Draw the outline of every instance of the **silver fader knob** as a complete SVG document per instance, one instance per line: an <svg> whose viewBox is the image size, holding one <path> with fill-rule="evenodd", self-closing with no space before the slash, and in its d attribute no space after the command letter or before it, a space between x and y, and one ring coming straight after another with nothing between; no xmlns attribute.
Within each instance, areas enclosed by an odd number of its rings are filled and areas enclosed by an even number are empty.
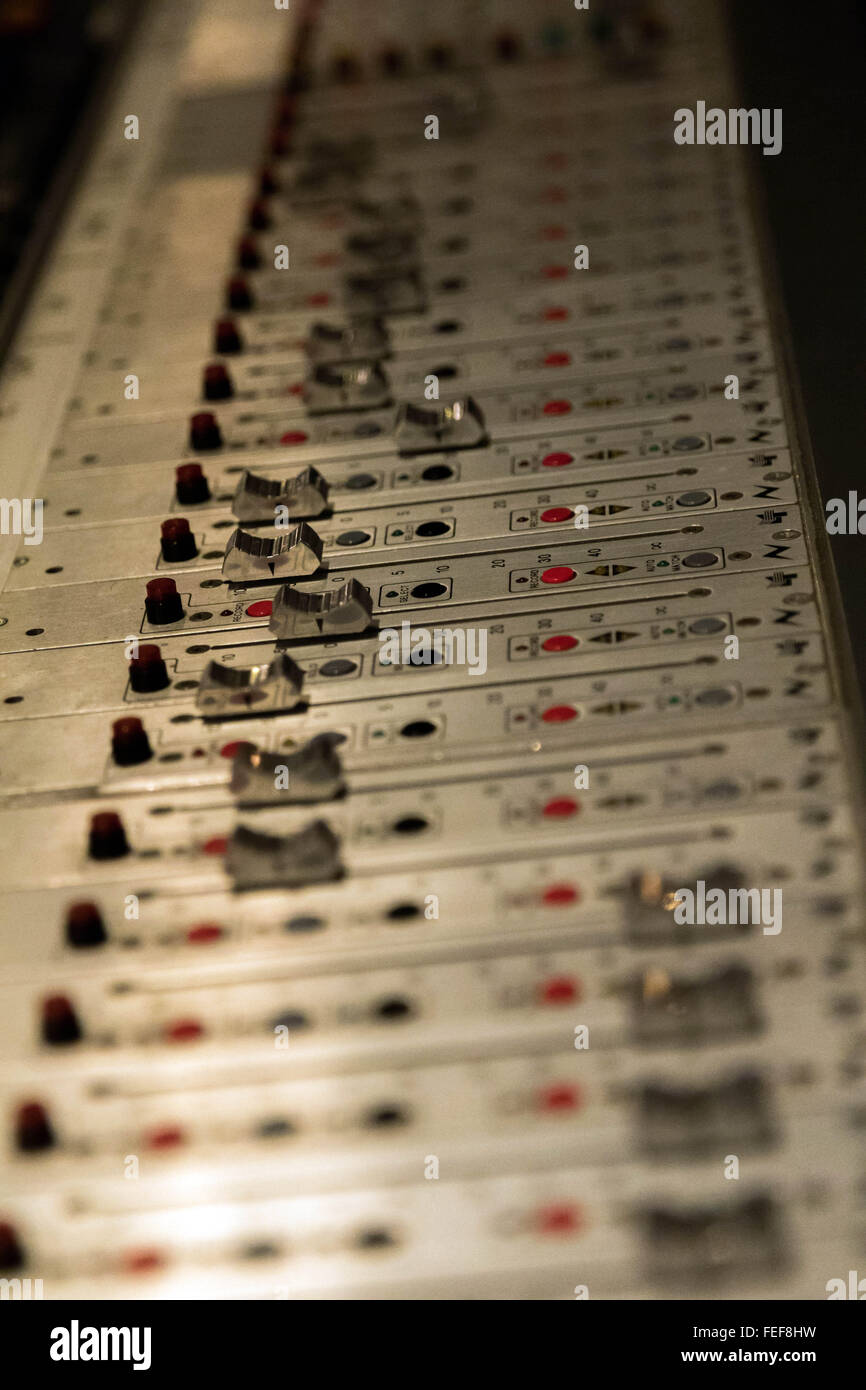
<svg viewBox="0 0 866 1390"><path fill-rule="evenodd" d="M230 790L241 805L313 803L331 800L345 789L341 761L335 746L341 737L322 732L314 737L294 753L286 754L260 751L251 744L241 744L233 757Z"/></svg>
<svg viewBox="0 0 866 1390"><path fill-rule="evenodd" d="M365 231L399 233L416 233L420 231L422 223L422 213L420 203L412 196L400 196L393 198L372 199L366 198L358 198L352 201L349 208L350 217L357 227Z"/></svg>
<svg viewBox="0 0 866 1390"><path fill-rule="evenodd" d="M312 376L304 383L304 403L310 415L383 408L391 404L390 383L378 361L321 363L315 367Z"/></svg>
<svg viewBox="0 0 866 1390"><path fill-rule="evenodd" d="M308 467L295 476L283 481L263 477L244 469L232 502L232 511L239 521L274 522L277 507L286 507L289 518L318 517L327 509L329 487L327 483L314 467Z"/></svg>
<svg viewBox="0 0 866 1390"><path fill-rule="evenodd" d="M200 680L196 696L196 706L205 716L224 715L235 715L242 711L251 710L263 713L290 709L296 704L303 682L303 672L287 653L279 653L268 664L248 667L227 666L214 660L209 662Z"/></svg>
<svg viewBox="0 0 866 1390"><path fill-rule="evenodd" d="M284 836L274 836L239 824L232 833L226 851L225 866L237 889L254 889L271 886L298 887L335 880L343 876L339 855L339 840L324 820L315 820L296 833Z"/></svg>
<svg viewBox="0 0 866 1390"><path fill-rule="evenodd" d="M418 246L415 236L410 232L376 228L372 228L351 234L346 240L346 250L351 261L356 261L361 269L371 266L389 265L393 263L418 265Z"/></svg>
<svg viewBox="0 0 866 1390"><path fill-rule="evenodd" d="M476 447L486 443L487 437L482 411L471 397L463 397L441 405L420 405L406 403L399 407L395 428L395 440L400 454L414 454L435 451Z"/></svg>
<svg viewBox="0 0 866 1390"><path fill-rule="evenodd" d="M342 326L320 322L313 325L305 344L305 350L309 361L317 365L327 363L378 360L388 355L390 351L390 336L381 319L372 316L356 319Z"/></svg>
<svg viewBox="0 0 866 1390"><path fill-rule="evenodd" d="M319 569L323 550L323 542L316 532L304 522L275 536L246 531L239 527L232 534L227 545L221 572L225 579L236 582L264 579L287 580L308 577Z"/></svg>
<svg viewBox="0 0 866 1390"><path fill-rule="evenodd" d="M345 299L350 312L361 314L423 314L427 307L426 293L423 277L417 269L398 266L380 267L368 273L351 274L346 277Z"/></svg>
<svg viewBox="0 0 866 1390"><path fill-rule="evenodd" d="M288 587L280 590L274 603L269 623L270 631L282 639L340 635L364 632L372 623L373 602L369 590L356 579L350 579L338 588L322 592L307 592Z"/></svg>

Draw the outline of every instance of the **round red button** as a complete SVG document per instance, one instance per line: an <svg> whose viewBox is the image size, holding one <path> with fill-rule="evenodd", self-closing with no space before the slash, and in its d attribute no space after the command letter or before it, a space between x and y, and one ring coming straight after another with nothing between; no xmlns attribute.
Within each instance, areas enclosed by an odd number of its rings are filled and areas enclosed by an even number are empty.
<svg viewBox="0 0 866 1390"><path fill-rule="evenodd" d="M182 1042L194 1040L202 1036L203 1028L196 1020L184 1019L167 1026L165 1035L167 1040L174 1042Z"/></svg>
<svg viewBox="0 0 866 1390"><path fill-rule="evenodd" d="M187 933L187 941L191 944L206 944L222 938L223 928L217 924L203 923L189 929Z"/></svg>
<svg viewBox="0 0 866 1390"><path fill-rule="evenodd" d="M305 443L308 439L307 433L298 429L297 431L289 431L283 434L280 438L279 443L285 446L293 446Z"/></svg>
<svg viewBox="0 0 866 1390"><path fill-rule="evenodd" d="M207 854L218 856L224 855L228 846L228 842L227 837L219 836L207 840L202 846L202 851Z"/></svg>
<svg viewBox="0 0 866 1390"><path fill-rule="evenodd" d="M573 518L574 512L569 507L554 507L547 509L541 513L541 521L548 523L555 523L565 521Z"/></svg>
<svg viewBox="0 0 866 1390"><path fill-rule="evenodd" d="M548 584L560 584L568 582L576 577L576 572L568 566L556 566L548 569L543 572L541 576L541 582Z"/></svg>
<svg viewBox="0 0 866 1390"><path fill-rule="evenodd" d="M571 353L561 351L547 353L544 359L544 366L557 367L568 365L572 362Z"/></svg>
<svg viewBox="0 0 866 1390"><path fill-rule="evenodd" d="M565 705L558 705L550 707L543 712L541 717L543 722L550 723L562 723L569 722L577 717L577 712L573 707Z"/></svg>
<svg viewBox="0 0 866 1390"><path fill-rule="evenodd" d="M266 617L271 615L273 608L273 602L269 600L262 600L252 603L245 611L246 615L252 617Z"/></svg>
<svg viewBox="0 0 866 1390"><path fill-rule="evenodd" d="M561 1004L578 1000L579 992L576 979L566 976L553 977L542 984L539 991L539 997L544 1004Z"/></svg>
<svg viewBox="0 0 866 1390"><path fill-rule="evenodd" d="M579 1102L579 1093L576 1087L565 1084L555 1084L542 1089L539 1096L540 1105L543 1110L556 1111L576 1108Z"/></svg>
<svg viewBox="0 0 866 1390"><path fill-rule="evenodd" d="M572 407L570 402L566 400L552 400L545 403L543 409L543 413L547 415L563 415L571 412Z"/></svg>
<svg viewBox="0 0 866 1390"><path fill-rule="evenodd" d="M545 1234L570 1234L579 1229L581 1223L579 1210L574 1206L564 1205L552 1205L544 1208L538 1213L537 1222L539 1230Z"/></svg>
<svg viewBox="0 0 866 1390"><path fill-rule="evenodd" d="M312 307L320 307L329 304L331 296L326 292L318 292L308 297L308 305Z"/></svg>
<svg viewBox="0 0 866 1390"><path fill-rule="evenodd" d="M580 809L578 800L568 797L558 797L552 799L545 804L542 814L549 818L568 818L576 814Z"/></svg>
<svg viewBox="0 0 866 1390"><path fill-rule="evenodd" d="M543 267L542 273L544 277L553 279L566 277L568 273L568 267L561 265L552 264Z"/></svg>
<svg viewBox="0 0 866 1390"><path fill-rule="evenodd" d="M548 321L561 321L566 319L570 316L570 312L567 308L560 306L552 306L544 310L543 314L543 318Z"/></svg>
<svg viewBox="0 0 866 1390"><path fill-rule="evenodd" d="M542 466L547 467L562 467L570 465L574 460L574 456L566 452L554 452L545 456L542 460Z"/></svg>
<svg viewBox="0 0 866 1390"><path fill-rule="evenodd" d="M551 225L542 229L541 235L543 239L550 240L555 240L564 239L566 235L566 228L560 225Z"/></svg>
<svg viewBox="0 0 866 1390"><path fill-rule="evenodd" d="M571 884L552 884L543 892L542 899L545 905L559 906L572 904L579 899L578 890Z"/></svg>
<svg viewBox="0 0 866 1390"><path fill-rule="evenodd" d="M546 651L555 653L567 651L574 649L578 644L578 639L568 634L560 634L547 638L542 644L542 649Z"/></svg>

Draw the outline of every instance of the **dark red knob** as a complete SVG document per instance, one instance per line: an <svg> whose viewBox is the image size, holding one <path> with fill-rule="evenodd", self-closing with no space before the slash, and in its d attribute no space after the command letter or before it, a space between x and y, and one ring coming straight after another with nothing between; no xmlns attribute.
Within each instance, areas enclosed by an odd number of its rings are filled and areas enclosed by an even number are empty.
<svg viewBox="0 0 866 1390"><path fill-rule="evenodd" d="M238 242L237 253L237 265L244 270L256 270L261 268L262 260L256 241L252 236L245 236Z"/></svg>
<svg viewBox="0 0 866 1390"><path fill-rule="evenodd" d="M147 582L145 605L147 620L154 625L176 623L182 619L184 614L183 605L174 580L166 577L151 580Z"/></svg>
<svg viewBox="0 0 866 1390"><path fill-rule="evenodd" d="M218 400L231 398L234 394L234 385L228 370L223 363L206 365L203 372L203 394L206 400Z"/></svg>
<svg viewBox="0 0 866 1390"><path fill-rule="evenodd" d="M190 421L189 443L191 448L200 451L206 451L218 449L222 446L222 435L216 417L208 412L201 412L193 415Z"/></svg>
<svg viewBox="0 0 866 1390"><path fill-rule="evenodd" d="M44 1106L37 1102L26 1102L19 1107L15 1119L15 1138L18 1149L23 1152L35 1152L51 1148L55 1143L55 1136Z"/></svg>
<svg viewBox="0 0 866 1390"><path fill-rule="evenodd" d="M46 998L42 1006L42 1038L45 1043L51 1045L67 1045L79 1041L82 1035L80 1024L72 1004L66 996L57 995Z"/></svg>
<svg viewBox="0 0 866 1390"><path fill-rule="evenodd" d="M248 224L251 229L256 230L263 230L268 228L273 224L268 210L267 203L262 199L256 199L250 206L248 212Z"/></svg>
<svg viewBox="0 0 866 1390"><path fill-rule="evenodd" d="M194 558L199 554L188 519L180 517L172 517L161 523L161 552L163 559L170 563L184 562Z"/></svg>
<svg viewBox="0 0 866 1390"><path fill-rule="evenodd" d="M143 723L139 718L127 716L115 721L112 726L112 754L115 762L120 766L132 766L149 760L154 755Z"/></svg>
<svg viewBox="0 0 866 1390"><path fill-rule="evenodd" d="M253 307L253 297L246 279L240 276L230 278L227 289L227 307L233 310L247 311Z"/></svg>
<svg viewBox="0 0 866 1390"><path fill-rule="evenodd" d="M20 1268L25 1264L24 1252L21 1246L15 1230L9 1223L0 1222L0 1269L8 1271Z"/></svg>
<svg viewBox="0 0 866 1390"><path fill-rule="evenodd" d="M160 647L150 644L142 644L138 650L138 656L131 659L129 664L130 687L137 693L150 693L166 688L170 683L166 662L162 659Z"/></svg>
<svg viewBox="0 0 866 1390"><path fill-rule="evenodd" d="M278 184L272 170L266 166L261 171L259 181L259 190L262 197L268 197L276 193L278 189Z"/></svg>
<svg viewBox="0 0 866 1390"><path fill-rule="evenodd" d="M214 351L224 355L240 353L243 349L243 341L233 320L229 319L224 319L217 322L214 329Z"/></svg>
<svg viewBox="0 0 866 1390"><path fill-rule="evenodd" d="M209 501L211 496L207 478L200 464L196 463L179 465L176 469L176 496L179 503L184 506L200 504Z"/></svg>
<svg viewBox="0 0 866 1390"><path fill-rule="evenodd" d="M71 904L66 911L65 935L66 943L73 948L88 948L106 944L107 934L102 916L97 905L89 901L82 901Z"/></svg>
<svg viewBox="0 0 866 1390"><path fill-rule="evenodd" d="M121 818L116 812L105 811L94 814L91 818L88 844L90 857L97 860L105 860L119 858L129 853L129 846Z"/></svg>

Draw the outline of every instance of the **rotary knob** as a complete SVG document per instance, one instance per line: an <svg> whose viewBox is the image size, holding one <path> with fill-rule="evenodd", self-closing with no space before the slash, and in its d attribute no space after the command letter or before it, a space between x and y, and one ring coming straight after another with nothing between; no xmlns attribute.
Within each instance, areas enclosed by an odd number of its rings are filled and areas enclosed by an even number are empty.
<svg viewBox="0 0 866 1390"><path fill-rule="evenodd" d="M181 505L185 506L202 504L210 500L211 494L207 479L200 464L196 463L182 464L176 468L176 498Z"/></svg>
<svg viewBox="0 0 866 1390"><path fill-rule="evenodd" d="M208 412L198 412L191 417L189 433L189 447L198 451L211 451L221 448L223 443L222 434L216 416Z"/></svg>
<svg viewBox="0 0 866 1390"><path fill-rule="evenodd" d="M151 693L166 688L170 683L166 663L162 658L160 648L152 644L141 644L138 649L138 655L130 659L129 666L130 687L137 693Z"/></svg>
<svg viewBox="0 0 866 1390"><path fill-rule="evenodd" d="M67 909L65 921L65 938L67 945L77 949L87 949L105 944L107 940L107 933L101 913L97 905L89 901L82 901L71 904Z"/></svg>
<svg viewBox="0 0 866 1390"><path fill-rule="evenodd" d="M114 811L96 812L91 818L88 840L88 851L91 858L99 861L120 858L131 852L121 817Z"/></svg>
<svg viewBox="0 0 866 1390"><path fill-rule="evenodd" d="M182 563L197 557L199 552L188 520L180 517L172 517L161 523L161 556L168 563Z"/></svg>

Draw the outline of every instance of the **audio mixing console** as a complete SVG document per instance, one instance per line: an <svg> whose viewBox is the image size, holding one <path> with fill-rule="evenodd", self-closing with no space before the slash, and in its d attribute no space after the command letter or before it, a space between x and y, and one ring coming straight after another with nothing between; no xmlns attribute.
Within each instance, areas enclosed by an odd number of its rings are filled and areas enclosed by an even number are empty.
<svg viewBox="0 0 866 1390"><path fill-rule="evenodd" d="M816 1299L864 1259L864 954L861 757L829 548L753 181L758 163L783 156L782 111L743 109L722 4L489 0L154 0L145 8L101 116L92 151L0 378L3 534L0 538L0 1275L39 1283L49 1299Z"/></svg>

